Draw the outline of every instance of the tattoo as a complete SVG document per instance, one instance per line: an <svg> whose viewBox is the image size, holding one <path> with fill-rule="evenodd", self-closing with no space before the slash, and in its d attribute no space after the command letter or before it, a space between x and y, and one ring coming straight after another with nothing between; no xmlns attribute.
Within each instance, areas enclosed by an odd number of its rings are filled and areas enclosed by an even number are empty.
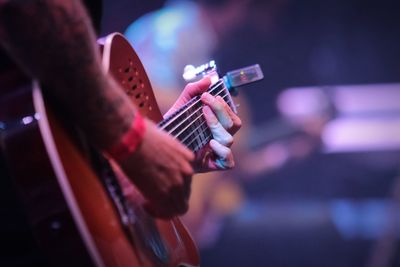
<svg viewBox="0 0 400 267"><path fill-rule="evenodd" d="M79 0L26 0L24 1L11 1L4 3L0 2L0 31L4 36L0 42L25 71L30 75L46 85L45 93L58 102L96 144L101 148L106 148L113 144L130 127L134 114L134 110L128 99L115 81L104 73L95 41L94 31L85 9Z"/></svg>

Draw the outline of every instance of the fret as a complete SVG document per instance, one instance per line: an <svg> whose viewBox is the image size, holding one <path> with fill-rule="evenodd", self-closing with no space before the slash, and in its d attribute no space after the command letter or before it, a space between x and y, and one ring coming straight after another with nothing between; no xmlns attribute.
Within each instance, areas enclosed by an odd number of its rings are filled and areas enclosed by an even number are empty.
<svg viewBox="0 0 400 267"><path fill-rule="evenodd" d="M198 149L196 149L196 151L202 147L208 144L208 143L212 138L212 134L206 123L201 126L201 137L202 141Z"/></svg>
<svg viewBox="0 0 400 267"><path fill-rule="evenodd" d="M199 119L195 120L193 126L195 129L194 129L196 141L196 147L200 147L202 142L200 134L201 134L201 128L200 128L202 124L200 123L205 122L205 119L202 112L202 108L198 111L196 112L200 113L199 115Z"/></svg>
<svg viewBox="0 0 400 267"><path fill-rule="evenodd" d="M188 128L188 134L193 140L193 147L190 148L194 151L196 147L197 147L200 145L200 141L198 137L198 127L199 123L202 119L201 108L201 103L199 102L198 104L194 105L189 109L190 113L195 114L191 117L193 117L193 121L192 119L190 126Z"/></svg>
<svg viewBox="0 0 400 267"><path fill-rule="evenodd" d="M174 129L171 133L174 136L179 140L181 141L192 131L193 127L193 123L200 119L201 119L201 102L198 103L198 104L191 108L186 110L181 116L183 118L177 118L177 120L181 122L178 123L179 126Z"/></svg>
<svg viewBox="0 0 400 267"><path fill-rule="evenodd" d="M201 112L198 116L198 119L192 125L192 127L187 135L181 141L182 143L190 145L195 142L200 143L201 143L201 138L200 141L197 141L199 139L196 137L200 136L197 134L201 131L204 131L204 127L207 128L208 128L204 117L203 116Z"/></svg>

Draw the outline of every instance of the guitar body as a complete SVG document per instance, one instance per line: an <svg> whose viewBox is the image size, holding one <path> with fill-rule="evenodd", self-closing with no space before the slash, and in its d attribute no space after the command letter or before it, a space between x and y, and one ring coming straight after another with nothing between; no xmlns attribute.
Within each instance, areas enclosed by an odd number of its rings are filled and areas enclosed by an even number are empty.
<svg viewBox="0 0 400 267"><path fill-rule="evenodd" d="M64 123L58 113L53 111L43 96L38 84L30 81L16 70L7 75L7 79L0 79L0 133L2 149L33 229L34 236L51 266L69 266L124 267L149 266L199 266L199 258L197 249L186 229L177 217L171 220L161 220L150 217L142 208L140 194L113 162L94 152L75 128ZM157 122L162 119L147 77L140 61L128 42L120 34L113 34L103 39L103 65L122 86L143 115Z"/></svg>

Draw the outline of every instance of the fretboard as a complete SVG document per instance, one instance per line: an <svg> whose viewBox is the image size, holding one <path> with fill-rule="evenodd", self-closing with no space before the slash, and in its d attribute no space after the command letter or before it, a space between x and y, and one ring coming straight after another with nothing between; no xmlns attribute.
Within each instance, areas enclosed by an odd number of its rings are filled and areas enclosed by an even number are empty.
<svg viewBox="0 0 400 267"><path fill-rule="evenodd" d="M159 127L167 132L176 138L194 152L199 150L204 146L213 138L210 130L208 127L202 111L203 104L199 96L196 96L173 114L159 123ZM209 93L214 96L221 96L236 113L236 110L230 94L223 81L221 79L208 90Z"/></svg>

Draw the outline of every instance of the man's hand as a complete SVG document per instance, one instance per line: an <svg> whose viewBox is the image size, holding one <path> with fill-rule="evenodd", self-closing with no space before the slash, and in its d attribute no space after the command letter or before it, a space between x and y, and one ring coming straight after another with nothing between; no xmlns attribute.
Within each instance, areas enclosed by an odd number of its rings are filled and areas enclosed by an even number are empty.
<svg viewBox="0 0 400 267"><path fill-rule="evenodd" d="M119 163L127 176L131 179L141 192L148 202L145 207L151 214L158 217L169 218L178 215L184 214L188 208L188 201L190 193L191 178L193 171L191 164L194 159L194 154L182 144L167 134L158 129L152 122L146 120L147 126L146 132L144 138L137 151L128 158Z"/></svg>
<svg viewBox="0 0 400 267"><path fill-rule="evenodd" d="M197 82L188 84L185 88L181 95L170 110L164 115L167 116L173 113L192 98L197 95L201 95L201 100L204 104L203 111L207 124L211 131L213 138L210 143L198 152L197 151L194 167L196 172L204 172L216 170L222 170L229 169L234 167L234 159L230 148L233 143L233 135L241 128L241 120L231 109L225 101L219 96L215 97L206 92L211 84L209 78L205 78Z"/></svg>
<svg viewBox="0 0 400 267"><path fill-rule="evenodd" d="M213 138L207 146L206 146L197 153L194 167L197 172L204 172L216 170L224 170L233 168L235 164L233 155L230 148L233 143L233 135L241 128L241 120L231 109L225 101L219 96L215 97L206 92L202 94L201 99L205 105L203 111L207 124L211 131Z"/></svg>
<svg viewBox="0 0 400 267"><path fill-rule="evenodd" d="M200 80L200 81L187 84L180 96L178 98L173 105L164 115L164 117L167 117L172 114L185 104L194 97L198 96L207 91L211 84L211 82L209 78L204 78Z"/></svg>

